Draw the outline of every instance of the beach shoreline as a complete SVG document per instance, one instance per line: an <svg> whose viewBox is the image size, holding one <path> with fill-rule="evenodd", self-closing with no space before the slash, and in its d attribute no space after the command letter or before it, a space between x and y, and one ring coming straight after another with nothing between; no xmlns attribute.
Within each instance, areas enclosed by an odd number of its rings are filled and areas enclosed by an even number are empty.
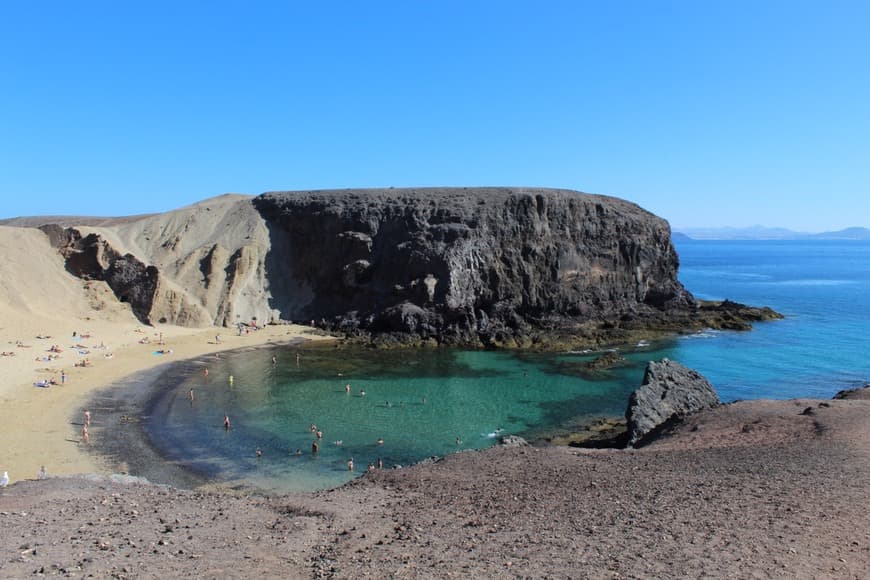
<svg viewBox="0 0 870 580"><path fill-rule="evenodd" d="M94 424L93 441L87 450L97 457L98 461L108 466L111 472L143 478L153 483L171 486L180 489L193 489L208 485L211 489L224 487L222 483L214 479L214 474L189 462L181 463L160 450L152 441L146 426L154 412L154 407L166 393L176 389L190 376L201 373L209 361L218 361L217 356L228 357L249 351L267 348L302 347L309 339L298 336L285 341L243 346L218 353L206 353L199 356L171 362L139 372L93 394L89 403L90 408L99 410L101 421Z"/></svg>
<svg viewBox="0 0 870 580"><path fill-rule="evenodd" d="M90 473L107 475L117 470L118 462L91 449L102 447L96 438L113 435L105 432L105 422L98 409L91 409L91 427L88 432L89 443L83 443L84 412L100 392L143 380L143 376L157 373L169 363L185 361L237 349L288 344L303 340L320 341L333 339L307 327L295 325L268 325L256 331L241 335L228 328L187 328L172 326L147 327L130 320L115 321L94 319L80 320L21 315L12 317L0 331L0 343L7 354L0 362L4 380L0 387L0 424L4 425L4 446L0 460L0 469L8 471L12 481L37 478L42 468L51 475L68 475ZM35 386L44 380L49 386ZM56 345L60 352L51 351Z"/></svg>

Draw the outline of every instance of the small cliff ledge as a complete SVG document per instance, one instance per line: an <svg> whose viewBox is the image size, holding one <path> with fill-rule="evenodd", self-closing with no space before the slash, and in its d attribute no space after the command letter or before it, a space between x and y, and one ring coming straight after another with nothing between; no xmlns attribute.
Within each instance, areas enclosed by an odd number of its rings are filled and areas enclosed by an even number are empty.
<svg viewBox="0 0 870 580"><path fill-rule="evenodd" d="M266 193L252 201L267 222L273 246L266 267L272 286L273 307L285 318L315 322L330 329L361 336L376 336L379 342L436 341L440 343L493 346L526 346L573 337L618 340L621 331L641 328L685 326L698 310L693 298L677 280L678 261L667 222L633 204L619 199L567 190L520 188L423 188L409 189L343 190Z"/></svg>

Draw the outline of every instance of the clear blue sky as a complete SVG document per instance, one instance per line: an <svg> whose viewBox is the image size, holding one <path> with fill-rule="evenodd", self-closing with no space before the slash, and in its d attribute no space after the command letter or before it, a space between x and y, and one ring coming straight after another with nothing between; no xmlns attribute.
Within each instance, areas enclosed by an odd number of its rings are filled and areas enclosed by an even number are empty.
<svg viewBox="0 0 870 580"><path fill-rule="evenodd" d="M0 217L47 214L120 215L169 210L225 192L257 193L281 189L439 185L525 185L563 187L624 197L668 219L676 227L762 224L811 231L870 224L870 1L642 1L493 2L472 1L220 2L18 1L0 4Z"/></svg>

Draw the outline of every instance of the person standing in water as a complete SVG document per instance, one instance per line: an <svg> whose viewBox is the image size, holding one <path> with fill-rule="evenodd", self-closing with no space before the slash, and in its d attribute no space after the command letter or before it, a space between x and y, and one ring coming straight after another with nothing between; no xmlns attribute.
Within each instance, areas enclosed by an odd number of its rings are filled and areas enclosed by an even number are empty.
<svg viewBox="0 0 870 580"><path fill-rule="evenodd" d="M350 458L347 463L347 464L349 471L354 471L354 462L353 458Z"/></svg>
<svg viewBox="0 0 870 580"><path fill-rule="evenodd" d="M229 419L228 415L225 414L224 421L224 425L225 431L229 431L231 427L230 419Z"/></svg>
<svg viewBox="0 0 870 580"><path fill-rule="evenodd" d="M191 404L193 404L194 400L194 389L192 388L189 389L188 397L189 399Z"/></svg>

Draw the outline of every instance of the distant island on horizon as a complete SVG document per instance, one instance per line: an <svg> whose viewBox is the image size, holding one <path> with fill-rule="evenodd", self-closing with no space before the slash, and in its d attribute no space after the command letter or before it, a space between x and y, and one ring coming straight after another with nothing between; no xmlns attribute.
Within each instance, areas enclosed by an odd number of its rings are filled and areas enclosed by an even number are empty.
<svg viewBox="0 0 870 580"><path fill-rule="evenodd" d="M733 227L703 228L682 228L674 229L672 236L675 241L686 240L870 240L870 229L863 227L851 227L840 230L817 233L798 232L784 228L774 228L757 225L743 228Z"/></svg>

